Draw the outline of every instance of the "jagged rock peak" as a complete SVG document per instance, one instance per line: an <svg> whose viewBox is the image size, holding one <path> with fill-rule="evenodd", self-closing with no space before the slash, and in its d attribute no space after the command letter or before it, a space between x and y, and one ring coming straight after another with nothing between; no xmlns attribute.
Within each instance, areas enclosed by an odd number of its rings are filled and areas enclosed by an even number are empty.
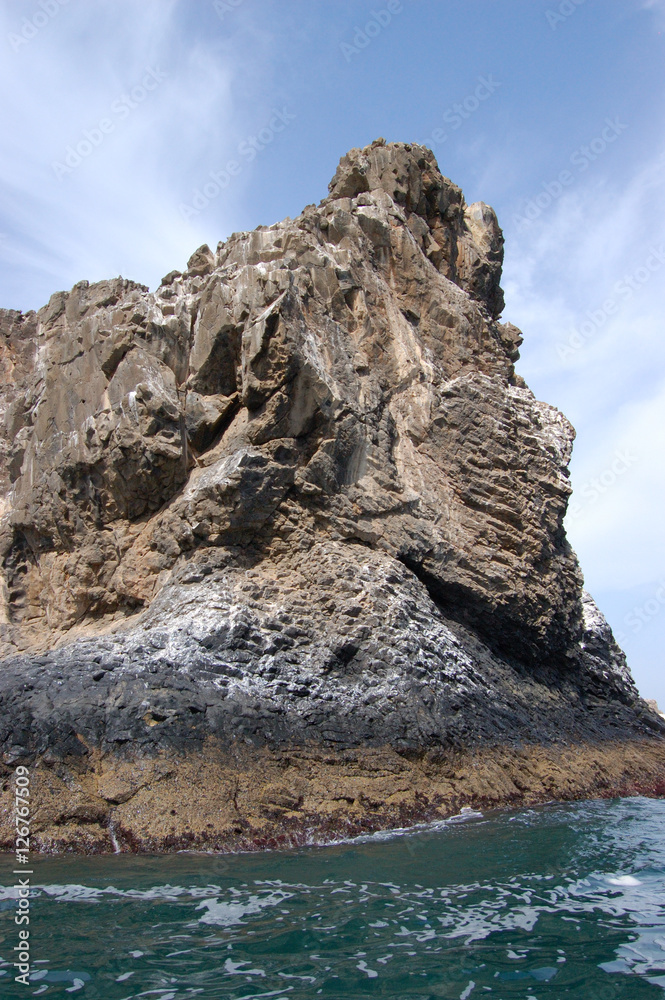
<svg viewBox="0 0 665 1000"><path fill-rule="evenodd" d="M493 316L499 316L505 306L500 286L504 239L493 209L482 202L466 205L460 188L442 175L432 151L416 143L387 143L381 138L367 147L352 150L343 157L329 186L330 199L353 199L357 205L370 204L384 194L403 210L412 231L421 241L425 253L439 270L485 304ZM425 227L413 217L423 220Z"/></svg>

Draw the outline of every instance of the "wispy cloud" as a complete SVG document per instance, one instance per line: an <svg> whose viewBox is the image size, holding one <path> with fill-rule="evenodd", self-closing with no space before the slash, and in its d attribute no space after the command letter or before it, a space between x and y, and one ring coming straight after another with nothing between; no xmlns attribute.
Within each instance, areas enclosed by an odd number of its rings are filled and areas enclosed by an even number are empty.
<svg viewBox="0 0 665 1000"><path fill-rule="evenodd" d="M648 398L621 405L593 442L581 449L582 453L573 470L574 498L579 498L581 513L568 519L568 533L584 567L592 568L594 581L605 589L621 590L649 583L662 575L665 564L665 532L662 526L662 499L665 492L665 470L662 459L665 452L665 379ZM620 475L614 477L606 473L611 467L612 455L628 456Z"/></svg>
<svg viewBox="0 0 665 1000"><path fill-rule="evenodd" d="M559 406L584 431L576 445L572 469L574 500L582 505L569 523L569 533L583 564L606 589L640 585L657 578L665 564L665 529L662 522L662 497L665 493L665 381L661 378L665 365L662 300L663 274L652 252L665 253L665 163L660 153L647 162L623 189L605 175L594 176L564 197L526 233L510 236L506 268L507 316L526 330L521 371L538 395ZM586 504L580 491L593 492L589 484L611 466L613 456L622 449L639 452L640 460ZM581 345L576 351L560 351L576 331Z"/></svg>
<svg viewBox="0 0 665 1000"><path fill-rule="evenodd" d="M220 52L193 40L180 47L177 0L145 0L140 5L124 0L98 0L94 7L70 2L28 44L8 53L0 65L2 90L14 96L2 109L2 129L14 142L0 144L0 168L6 183L0 199L1 227L8 235L5 266L15 270L14 288L19 302L40 306L46 293L85 277L93 280L119 273L154 284L165 270L185 262L190 252L206 237L201 226L184 221L176 207L188 192L185 181L212 150L230 153L241 134L231 89L237 70L232 57L220 58ZM21 7L9 3L0 10L0 39L21 29ZM216 206L217 231L224 235L224 203ZM77 151L85 153L71 172L54 169L54 164L76 163ZM151 73L160 84L148 92L141 88ZM99 137L101 122L112 123L97 145L89 139ZM9 252L13 234L21 250Z"/></svg>
<svg viewBox="0 0 665 1000"><path fill-rule="evenodd" d="M665 26L665 0L641 0L641 7L643 10L647 10L653 13L655 17L657 28L661 31Z"/></svg>

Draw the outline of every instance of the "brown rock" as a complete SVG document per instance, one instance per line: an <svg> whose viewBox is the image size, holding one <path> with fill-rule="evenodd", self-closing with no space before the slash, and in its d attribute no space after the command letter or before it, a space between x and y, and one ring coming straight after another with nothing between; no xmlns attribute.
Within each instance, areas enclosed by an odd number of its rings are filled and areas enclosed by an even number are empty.
<svg viewBox="0 0 665 1000"><path fill-rule="evenodd" d="M8 659L0 673L0 744L6 763L34 753L75 760L100 751L117 761L89 802L151 810L136 763L119 778L123 748L131 747L136 760L214 745L324 746L335 756L356 746L444 754L489 742L643 738L663 731L662 718L641 702L611 631L588 595L562 525L570 492L568 468L574 433L563 414L536 399L514 370L522 333L500 317L503 238L495 214L482 201L467 207L459 188L441 175L432 152L419 145L378 142L342 157L327 198L295 219L233 236L214 253L204 245L190 258L185 274L172 270L155 292L120 278L58 293L35 315L0 310L0 452L3 648ZM276 815L306 811L307 792L267 777L251 808ZM410 785L392 779L379 795L364 772L338 786L349 810L390 797L410 803ZM236 823L243 789L224 793L224 829ZM94 822L64 805L59 823Z"/></svg>

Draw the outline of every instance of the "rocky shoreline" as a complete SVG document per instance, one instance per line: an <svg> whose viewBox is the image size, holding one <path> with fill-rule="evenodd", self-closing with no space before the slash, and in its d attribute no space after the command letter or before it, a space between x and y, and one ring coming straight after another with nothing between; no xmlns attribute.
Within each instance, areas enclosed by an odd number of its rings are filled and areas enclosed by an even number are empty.
<svg viewBox="0 0 665 1000"><path fill-rule="evenodd" d="M430 752L415 757L396 753L392 748L362 748L333 752L320 747L294 747L279 752L242 748L231 757L226 746L207 744L204 754L177 755L165 753L151 759L119 759L93 751L85 763L42 760L32 771L33 800L37 803L33 824L33 850L44 853L155 853L185 850L228 852L280 849L338 840L382 830L406 827L448 818L467 808L483 811L529 807L553 801L637 795L665 797L665 740L633 740L578 744L523 745L519 747L493 746L457 753ZM0 851L13 849L13 817L8 803L0 808Z"/></svg>
<svg viewBox="0 0 665 1000"><path fill-rule="evenodd" d="M559 411L537 400L514 369L523 335L501 319L503 237L493 210L481 202L469 206L424 146L379 141L343 156L325 199L296 217L195 251L184 272L171 271L154 292L121 278L56 293L39 313L0 310L0 726L2 843L7 847L14 765L27 763L34 773L34 843L48 850L175 850L187 844L224 850L296 842L309 831L372 829L448 815L463 804L490 807L605 794L662 793L665 721L637 692L623 653L589 593L564 530L574 429Z"/></svg>

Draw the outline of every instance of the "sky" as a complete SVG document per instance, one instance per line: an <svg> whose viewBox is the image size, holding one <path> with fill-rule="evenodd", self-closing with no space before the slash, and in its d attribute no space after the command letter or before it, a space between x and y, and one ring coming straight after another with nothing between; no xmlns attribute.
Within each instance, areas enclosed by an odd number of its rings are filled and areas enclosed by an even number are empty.
<svg viewBox="0 0 665 1000"><path fill-rule="evenodd" d="M567 528L590 589L625 649L641 693L665 703L665 517L665 343L663 315L665 276L665 0L142 0L0 0L0 172L0 306L28 311L84 278L93 281L121 274L155 288L168 271L182 268L195 248L297 213L324 197L340 156L377 138L425 143L434 150L443 173L462 187L468 204L481 199L495 207L506 238L504 318L522 328L525 338L518 370L538 397L563 410L577 430Z"/></svg>

